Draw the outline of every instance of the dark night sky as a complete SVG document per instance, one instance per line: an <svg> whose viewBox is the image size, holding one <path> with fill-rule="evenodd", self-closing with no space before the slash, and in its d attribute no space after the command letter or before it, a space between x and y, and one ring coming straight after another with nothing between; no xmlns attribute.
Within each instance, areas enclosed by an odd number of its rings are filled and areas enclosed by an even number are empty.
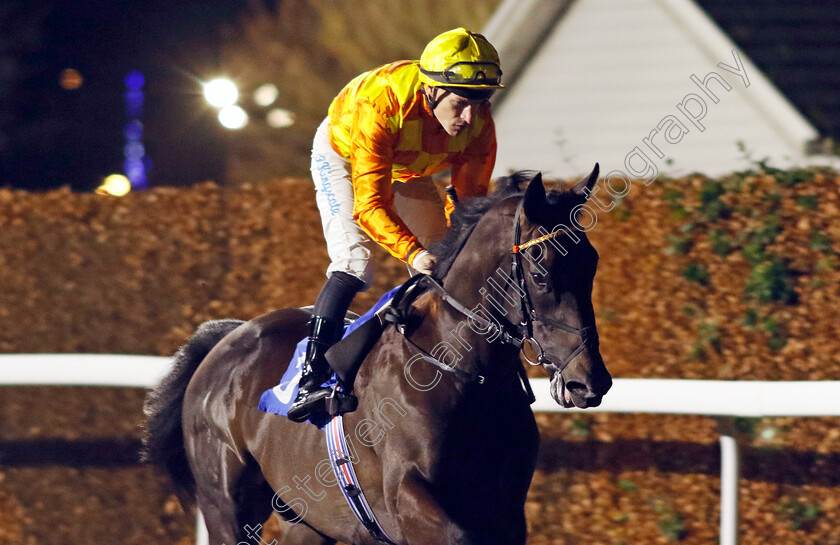
<svg viewBox="0 0 840 545"><path fill-rule="evenodd" d="M38 190L70 185L76 190L88 190L97 186L104 175L122 171L125 121L124 76L131 70L141 70L145 77L143 122L146 153L154 163L149 173L150 185L180 185L220 177L223 167L219 125L201 97L198 79L208 79L218 73L219 37L225 25L233 22L247 0L216 0L212 2L191 0L47 0L13 2L12 13L0 11L0 31L18 24L17 40L28 44L24 53L0 52L8 64L11 59L20 68L9 85L9 95L0 105L6 142L0 150L0 185ZM78 70L84 79L81 88L67 91L59 85L61 71L69 67Z"/></svg>

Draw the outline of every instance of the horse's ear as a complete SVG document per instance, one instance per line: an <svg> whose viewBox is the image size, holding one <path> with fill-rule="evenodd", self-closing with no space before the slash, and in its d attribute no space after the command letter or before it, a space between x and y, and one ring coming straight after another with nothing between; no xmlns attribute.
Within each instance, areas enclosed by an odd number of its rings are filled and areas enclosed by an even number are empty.
<svg viewBox="0 0 840 545"><path fill-rule="evenodd" d="M523 206L523 210L527 218L533 223L539 223L541 219L547 215L547 203L545 187L542 181L541 173L537 173L528 186L525 193Z"/></svg>
<svg viewBox="0 0 840 545"><path fill-rule="evenodd" d="M573 192L579 195L583 195L588 197L588 194L591 190L598 178L599 174L599 165L597 161L592 171L588 177L584 178L573 187Z"/></svg>

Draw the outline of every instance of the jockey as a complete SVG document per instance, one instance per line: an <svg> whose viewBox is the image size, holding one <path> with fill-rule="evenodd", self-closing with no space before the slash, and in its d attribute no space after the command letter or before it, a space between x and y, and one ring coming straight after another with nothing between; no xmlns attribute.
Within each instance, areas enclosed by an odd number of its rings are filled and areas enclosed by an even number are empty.
<svg viewBox="0 0 840 545"><path fill-rule="evenodd" d="M324 354L342 336L343 318L357 292L367 289L373 281L372 249L376 243L420 273L431 274L437 260L425 247L443 236L453 202L442 203L431 176L451 167L451 182L460 197L486 196L496 153L496 140L489 99L500 84L502 74L497 51L482 35L460 28L438 35L425 48L419 61L396 61L359 75L345 86L329 107L328 116L317 129L313 144L311 169L316 191L316 199L331 261L327 271L327 280L316 301L309 327L309 338L298 396L287 414L292 421L303 421L322 409L331 389L321 387L331 373ZM343 402L352 407L353 397L345 393Z"/></svg>

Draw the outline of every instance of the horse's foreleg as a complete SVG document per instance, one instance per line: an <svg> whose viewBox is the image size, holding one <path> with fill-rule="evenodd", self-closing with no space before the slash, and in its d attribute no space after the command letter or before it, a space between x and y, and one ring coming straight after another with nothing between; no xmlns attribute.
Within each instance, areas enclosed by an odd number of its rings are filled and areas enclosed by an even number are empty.
<svg viewBox="0 0 840 545"><path fill-rule="evenodd" d="M449 517L429 492L426 482L418 475L413 472L403 477L398 490L396 504L398 514L398 521L404 542L410 545L468 545L473 543L463 529Z"/></svg>

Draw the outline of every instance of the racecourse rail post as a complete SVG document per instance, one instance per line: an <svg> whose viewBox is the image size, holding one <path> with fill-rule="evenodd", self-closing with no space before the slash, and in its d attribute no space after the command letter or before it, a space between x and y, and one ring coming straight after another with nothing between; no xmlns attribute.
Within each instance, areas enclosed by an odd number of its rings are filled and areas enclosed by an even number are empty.
<svg viewBox="0 0 840 545"><path fill-rule="evenodd" d="M720 545L737 545L738 537L738 494L740 471L739 449L736 437L735 419L731 417L718 417L717 421L720 432L721 464L720 489Z"/></svg>

